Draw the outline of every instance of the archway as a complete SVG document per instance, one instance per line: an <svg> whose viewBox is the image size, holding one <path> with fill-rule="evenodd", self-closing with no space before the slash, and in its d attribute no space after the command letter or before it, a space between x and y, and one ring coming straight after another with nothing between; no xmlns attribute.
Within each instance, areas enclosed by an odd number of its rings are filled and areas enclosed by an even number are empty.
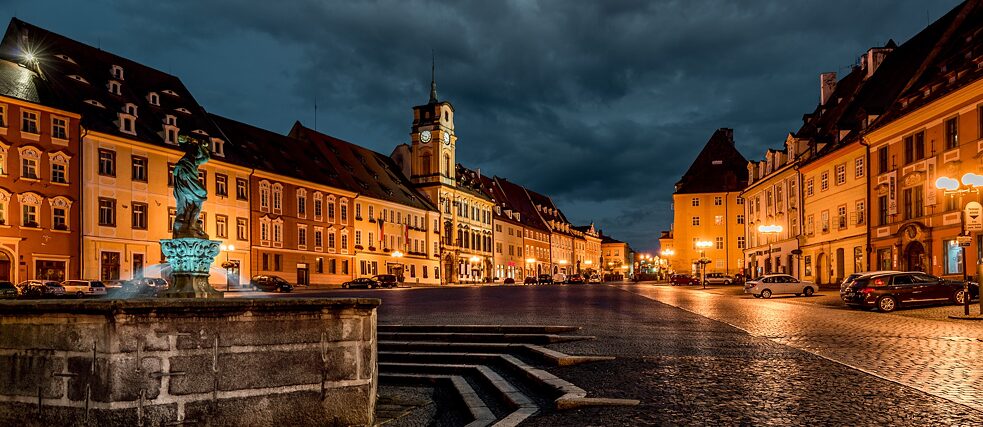
<svg viewBox="0 0 983 427"><path fill-rule="evenodd" d="M5 251L0 251L0 280L5 281L12 281L12 273L11 269L13 264L11 256Z"/></svg>
<svg viewBox="0 0 983 427"><path fill-rule="evenodd" d="M822 284L824 280L825 273L827 270L827 262L825 253L821 253L817 256L816 273L816 284Z"/></svg>
<svg viewBox="0 0 983 427"><path fill-rule="evenodd" d="M905 261L904 269L907 271L925 271L924 259L925 255L925 250L923 245L917 241L912 241L905 247L904 254L904 263Z"/></svg>

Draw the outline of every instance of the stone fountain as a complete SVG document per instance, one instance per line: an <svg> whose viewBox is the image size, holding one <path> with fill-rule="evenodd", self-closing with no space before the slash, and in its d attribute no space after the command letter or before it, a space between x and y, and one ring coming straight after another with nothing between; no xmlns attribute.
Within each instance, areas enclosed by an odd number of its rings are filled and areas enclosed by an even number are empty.
<svg viewBox="0 0 983 427"><path fill-rule="evenodd" d="M174 195L177 202L176 212L171 239L160 239L162 252L172 267L173 275L171 286L160 296L166 298L223 298L223 293L214 289L209 283L209 269L215 257L219 254L221 241L210 240L199 220L203 203L207 198L207 191L199 180L198 168L210 159L208 140L182 135L179 139L179 144L185 151L184 156L175 164L173 173Z"/></svg>

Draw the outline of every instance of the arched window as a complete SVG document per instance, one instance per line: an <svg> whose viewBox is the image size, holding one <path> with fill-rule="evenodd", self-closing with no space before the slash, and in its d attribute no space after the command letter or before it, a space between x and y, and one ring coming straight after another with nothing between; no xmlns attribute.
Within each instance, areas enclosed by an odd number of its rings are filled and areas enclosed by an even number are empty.
<svg viewBox="0 0 983 427"><path fill-rule="evenodd" d="M270 183L264 180L259 183L260 191L260 209L265 211L269 211L270 201Z"/></svg>
<svg viewBox="0 0 983 427"><path fill-rule="evenodd" d="M40 227L40 222L38 214L39 209L42 199L40 196L34 193L25 193L18 198L22 208L22 216L21 227L31 227L36 228Z"/></svg>
<svg viewBox="0 0 983 427"><path fill-rule="evenodd" d="M443 159L443 174L448 177L450 177L451 163L449 154L444 154Z"/></svg>
<svg viewBox="0 0 983 427"><path fill-rule="evenodd" d="M72 202L67 198L63 196L57 196L59 197L49 198L48 200L51 207L52 221L51 223L54 230L61 230L65 231L69 230L69 213Z"/></svg>
<svg viewBox="0 0 983 427"><path fill-rule="evenodd" d="M274 213L279 213L282 209L282 198L283 186L278 183L272 185L272 207Z"/></svg>

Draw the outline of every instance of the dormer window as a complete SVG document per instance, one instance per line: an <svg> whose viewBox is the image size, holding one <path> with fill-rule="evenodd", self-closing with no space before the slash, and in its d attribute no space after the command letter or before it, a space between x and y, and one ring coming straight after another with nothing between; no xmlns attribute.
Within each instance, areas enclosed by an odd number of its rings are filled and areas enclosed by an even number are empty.
<svg viewBox="0 0 983 427"><path fill-rule="evenodd" d="M120 113L120 118L119 123L121 132L130 134L135 135L135 117L131 116L124 113Z"/></svg>
<svg viewBox="0 0 983 427"><path fill-rule="evenodd" d="M64 54L57 54L54 56L60 59L73 64L77 64L75 61L66 55Z"/></svg>
<svg viewBox="0 0 983 427"><path fill-rule="evenodd" d="M78 75L69 75L68 77L74 80L82 83L89 84L89 82L85 79L82 77Z"/></svg>
<svg viewBox="0 0 983 427"><path fill-rule="evenodd" d="M176 117L172 115L166 115L165 118L165 124L171 126L176 126Z"/></svg>
<svg viewBox="0 0 983 427"><path fill-rule="evenodd" d="M90 99L84 101L85 103L101 108L105 108L105 106L98 101Z"/></svg>
<svg viewBox="0 0 983 427"><path fill-rule="evenodd" d="M191 132L201 136L208 136L208 134L204 131L200 129L196 129Z"/></svg>
<svg viewBox="0 0 983 427"><path fill-rule="evenodd" d="M108 84L108 88L110 93L112 93L116 95L120 95L121 93L121 85L118 81L112 80L110 80Z"/></svg>
<svg viewBox="0 0 983 427"><path fill-rule="evenodd" d="M111 73L114 78L118 80L124 80L124 73L123 68L117 65L113 65L111 71Z"/></svg>
<svg viewBox="0 0 983 427"><path fill-rule="evenodd" d="M220 157L224 157L224 140L217 138L211 138L212 146L212 154Z"/></svg>
<svg viewBox="0 0 983 427"><path fill-rule="evenodd" d="M162 93L173 96L177 97L178 95L177 93L172 90L168 89L166 89L162 91Z"/></svg>
<svg viewBox="0 0 983 427"><path fill-rule="evenodd" d="M165 126L165 142L172 144L178 144L177 134L179 130L175 127Z"/></svg>
<svg viewBox="0 0 983 427"><path fill-rule="evenodd" d="M148 101L151 105L158 106L160 105L159 99L159 95L154 92L152 92L148 94Z"/></svg>
<svg viewBox="0 0 983 427"><path fill-rule="evenodd" d="M136 105L131 103L127 103L124 108L124 111L128 114L133 116L136 117L138 116L137 111L137 107Z"/></svg>
<svg viewBox="0 0 983 427"><path fill-rule="evenodd" d="M175 110L177 111L186 114L191 114L191 112L185 108L184 107L180 107Z"/></svg>

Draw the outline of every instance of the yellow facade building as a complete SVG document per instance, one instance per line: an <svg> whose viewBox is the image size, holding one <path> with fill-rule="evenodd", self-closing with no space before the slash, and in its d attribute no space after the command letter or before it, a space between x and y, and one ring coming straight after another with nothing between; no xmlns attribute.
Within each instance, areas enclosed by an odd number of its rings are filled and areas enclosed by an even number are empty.
<svg viewBox="0 0 983 427"><path fill-rule="evenodd" d="M729 274L736 274L744 272L745 224L738 223L739 215L744 214L744 199L739 196L747 185L748 179L747 161L734 146L732 129L717 129L691 166L676 185L673 197L673 237L675 254L669 258L672 270L681 273L697 273L701 265L700 260L709 261L705 266L706 272L719 272ZM708 242L706 248L700 248L697 242Z"/></svg>

